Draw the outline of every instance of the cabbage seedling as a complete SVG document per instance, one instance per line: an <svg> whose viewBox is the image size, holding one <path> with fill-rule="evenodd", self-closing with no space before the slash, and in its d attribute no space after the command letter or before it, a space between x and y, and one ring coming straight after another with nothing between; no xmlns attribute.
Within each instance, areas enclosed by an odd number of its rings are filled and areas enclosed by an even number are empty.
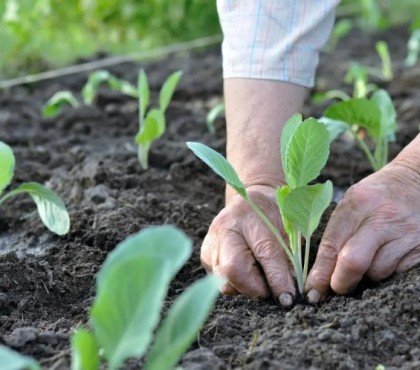
<svg viewBox="0 0 420 370"><path fill-rule="evenodd" d="M378 89L378 85L369 82L369 75L384 81L391 81L393 78L393 71L392 64L387 43L383 41L378 41L375 46L377 53L381 60L381 68L364 66L356 62L351 63L344 78L345 83L353 85L353 98L366 98L371 93ZM334 89L326 92L317 92L312 96L312 100L316 103L321 103L327 100L338 99L343 101L351 99L350 95L343 91L338 89Z"/></svg>
<svg viewBox="0 0 420 370"><path fill-rule="evenodd" d="M177 86L182 75L182 71L177 71L170 75L164 83L159 94L159 107L149 109L150 91L147 75L142 69L138 78L139 115L139 131L135 139L138 146L138 159L140 164L143 169L147 169L149 160L149 151L152 143L163 135L166 129L165 112L171 100Z"/></svg>
<svg viewBox="0 0 420 370"><path fill-rule="evenodd" d="M114 76L109 72L105 70L99 70L89 75L88 80L82 90L82 96L85 104L90 105L95 98L99 89L102 84L106 83L111 90L115 90L132 97L137 98L137 89L133 85L126 81L118 78Z"/></svg>
<svg viewBox="0 0 420 370"><path fill-rule="evenodd" d="M216 132L215 127L215 121L216 121L218 117L225 113L225 104L223 103L219 103L210 110L207 115L206 120L207 127L209 132L214 136Z"/></svg>
<svg viewBox="0 0 420 370"><path fill-rule="evenodd" d="M349 100L336 103L328 107L324 112L324 116L319 119L325 123L330 132L331 140L333 140L345 131L352 135L367 158L374 171L377 171L387 164L388 160L388 143L395 140L396 125L396 112L389 94L384 90L376 90L370 99L364 98L353 98ZM375 148L371 151L366 141L366 136L366 132L373 143Z"/></svg>
<svg viewBox="0 0 420 370"><path fill-rule="evenodd" d="M332 200L333 188L330 180L323 184L307 185L319 175L329 156L329 133L324 124L313 118L302 121L302 115L296 114L289 119L284 128L281 138L281 153L282 165L286 180L286 185L277 188L276 196L283 223L284 229L288 236L288 244L278 230L249 195L244 185L229 162L221 155L212 149L200 143L187 142L188 147L243 198L267 226L276 238L290 260L294 268L299 291L302 295L308 271L310 243L311 236L318 226L323 213ZM305 239L305 247L304 255L302 259L302 235Z"/></svg>
<svg viewBox="0 0 420 370"><path fill-rule="evenodd" d="M405 67L410 67L414 66L417 62L419 57L420 51L420 28L416 29L414 29L411 35L407 44L408 53L404 62Z"/></svg>
<svg viewBox="0 0 420 370"><path fill-rule="evenodd" d="M175 300L164 319L160 321L160 315L170 282L192 253L192 241L181 231L171 226L161 226L148 228L128 238L117 246L108 256L97 276L97 293L90 315L90 320L93 330L79 329L73 334L71 342L72 352L72 369L83 370L98 370L103 362L107 362L107 368L111 370L120 369L128 358L141 358L146 354L144 370L171 370L195 339L199 330L207 318L218 294L223 279L210 275L197 281ZM34 360L23 356L3 346L0 346L0 363L9 365L10 369L22 370L28 368L34 370L41 369Z"/></svg>
<svg viewBox="0 0 420 370"><path fill-rule="evenodd" d="M6 144L0 141L0 206L7 200L17 195L25 193L30 195L36 204L40 218L46 227L51 231L59 235L63 235L69 232L70 225L69 216L63 201L52 191L39 183L32 182L24 183L2 196L3 191L9 186L14 175L15 159L12 149Z"/></svg>
<svg viewBox="0 0 420 370"><path fill-rule="evenodd" d="M53 117L59 114L66 105L69 105L75 108L81 106L71 91L57 91L46 103L42 109L42 116L46 118Z"/></svg>

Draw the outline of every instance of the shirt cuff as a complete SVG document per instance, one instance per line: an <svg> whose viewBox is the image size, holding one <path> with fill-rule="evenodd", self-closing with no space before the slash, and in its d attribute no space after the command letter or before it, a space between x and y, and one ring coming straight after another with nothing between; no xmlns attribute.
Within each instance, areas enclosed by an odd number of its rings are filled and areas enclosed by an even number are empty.
<svg viewBox="0 0 420 370"><path fill-rule="evenodd" d="M250 78L272 80L287 82L309 87L313 87L316 68L318 64L320 51L327 41L333 25L335 9L340 0L328 0L324 1L304 0L267 1L261 0L218 0L218 8L220 20L224 35L224 40L222 46L224 78Z"/></svg>

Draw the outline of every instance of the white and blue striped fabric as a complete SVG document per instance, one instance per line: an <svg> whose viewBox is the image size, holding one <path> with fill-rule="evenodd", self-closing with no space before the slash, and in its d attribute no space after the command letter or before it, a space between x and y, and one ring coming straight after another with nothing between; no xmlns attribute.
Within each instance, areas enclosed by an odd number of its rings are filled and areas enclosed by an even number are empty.
<svg viewBox="0 0 420 370"><path fill-rule="evenodd" d="M328 40L335 19L335 9L340 0L217 0L217 4L220 21L224 35L224 40L222 45L224 78L249 78L273 80L288 82L309 87L313 86L315 73L319 58L319 52Z"/></svg>

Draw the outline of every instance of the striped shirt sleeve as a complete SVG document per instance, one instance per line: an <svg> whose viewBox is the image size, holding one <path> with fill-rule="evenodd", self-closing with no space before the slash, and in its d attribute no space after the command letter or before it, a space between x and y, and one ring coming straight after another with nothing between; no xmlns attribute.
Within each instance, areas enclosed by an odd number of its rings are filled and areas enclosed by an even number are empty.
<svg viewBox="0 0 420 370"><path fill-rule="evenodd" d="M309 87L313 86L315 73L319 58L319 52L328 40L334 21L335 9L340 0L217 0L218 13L224 36L224 40L222 46L224 78L249 78L273 80L288 82Z"/></svg>

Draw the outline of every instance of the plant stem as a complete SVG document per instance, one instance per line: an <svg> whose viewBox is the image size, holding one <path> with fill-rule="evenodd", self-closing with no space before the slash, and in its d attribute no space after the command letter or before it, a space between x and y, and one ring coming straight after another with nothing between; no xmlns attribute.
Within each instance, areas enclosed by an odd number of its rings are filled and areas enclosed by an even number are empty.
<svg viewBox="0 0 420 370"><path fill-rule="evenodd" d="M371 165L374 170L375 171L379 170L378 166L375 159L370 150L364 141L358 136L356 132L353 132L354 134L355 139L362 150L366 156L369 161Z"/></svg>
<svg viewBox="0 0 420 370"><path fill-rule="evenodd" d="M256 213L266 225L274 235L286 253L289 259L293 262L294 258L294 257L291 251L287 245L285 241L278 230L272 223L269 219L261 210L252 200L247 194L243 197L248 204Z"/></svg>
<svg viewBox="0 0 420 370"><path fill-rule="evenodd" d="M150 145L140 145L139 143L138 148L138 158L140 166L145 170L148 168L148 157Z"/></svg>
<svg viewBox="0 0 420 370"><path fill-rule="evenodd" d="M298 259L301 272L302 270L302 236L300 231L298 231L297 234L297 247Z"/></svg>
<svg viewBox="0 0 420 370"><path fill-rule="evenodd" d="M303 273L303 283L305 283L307 278L309 261L310 243L310 237L306 238L308 239L305 238L305 257Z"/></svg>
<svg viewBox="0 0 420 370"><path fill-rule="evenodd" d="M383 144L382 161L381 166L380 168L384 167L388 162L388 140L385 136L383 139Z"/></svg>

